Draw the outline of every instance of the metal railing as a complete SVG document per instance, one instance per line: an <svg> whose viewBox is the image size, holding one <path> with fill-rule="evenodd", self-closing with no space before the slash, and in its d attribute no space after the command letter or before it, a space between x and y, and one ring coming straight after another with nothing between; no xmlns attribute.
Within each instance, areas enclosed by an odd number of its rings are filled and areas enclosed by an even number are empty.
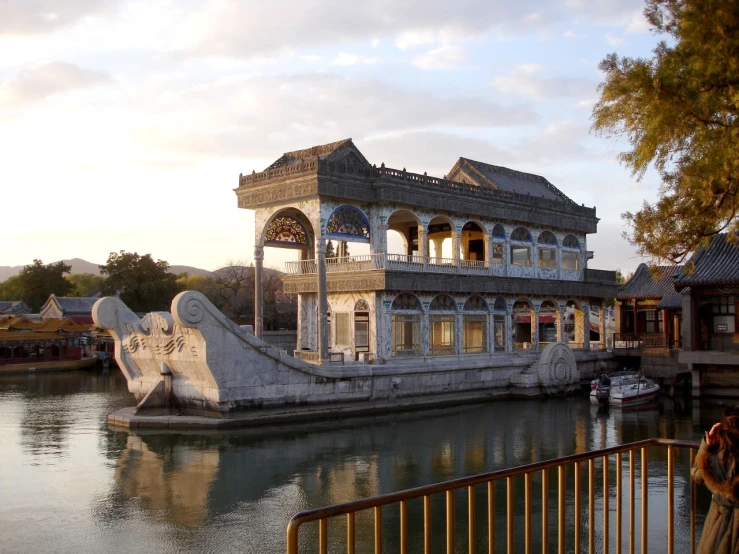
<svg viewBox="0 0 739 554"><path fill-rule="evenodd" d="M611 541L610 503L615 499L615 552L635 552L637 514L640 519L639 545L642 553L648 552L649 520L649 449L666 448L666 552L675 553L675 460L684 448L690 450L686 481L690 483L689 541L691 554L695 551L696 525L696 493L689 474L698 442L663 439L651 439L430 485L299 513L292 518L287 527L287 554L298 554L300 527L310 522L318 522L317 538L319 554L327 554L329 545L328 525L344 518L345 552L354 554L357 546L357 517L372 519L372 531L364 533L373 545L375 554L381 554L384 550L405 554L409 552L409 503L422 503L422 522L411 520L422 532L423 553L432 552L432 496L443 495L445 506L445 545L447 554L454 554L457 543L467 543L470 554L480 551L481 542L485 543L484 552L496 553L496 483L505 486L505 552L549 552L550 516L556 517L557 552L581 552L586 540L589 553L596 552L596 497L602 519L598 539L598 552L608 552ZM455 509L455 491L466 491L467 517L466 534L456 533ZM536 532L533 523L535 476L540 484L540 527ZM383 511L398 511L397 533L390 532L383 523ZM556 507L550 507L550 472L556 472ZM568 524L568 473L574 474L570 516L573 521ZM383 540L383 533L396 535L398 544L386 545ZM513 492L523 479L523 497L520 501ZM624 514L624 489L628 490L627 504L628 518ZM624 482L624 455L628 456L627 478ZM637 510L637 481L641 490ZM600 461L600 480L596 470L596 461ZM523 513L523 525L514 525ZM484 514L475 513L479 506L484 506ZM585 503L587 507L587 522L583 516ZM334 540L332 551L339 550ZM609 463L615 456L615 468Z"/></svg>

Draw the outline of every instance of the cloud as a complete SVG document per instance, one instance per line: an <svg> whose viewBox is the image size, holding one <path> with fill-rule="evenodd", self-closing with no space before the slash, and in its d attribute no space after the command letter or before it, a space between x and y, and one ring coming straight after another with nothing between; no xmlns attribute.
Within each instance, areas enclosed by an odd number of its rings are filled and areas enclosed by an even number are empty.
<svg viewBox="0 0 739 554"><path fill-rule="evenodd" d="M15 106L40 101L52 95L75 89L80 89L111 81L110 75L102 71L82 69L73 64L62 62L51 62L22 72L12 78L0 82L0 106Z"/></svg>
<svg viewBox="0 0 739 554"><path fill-rule="evenodd" d="M378 58L374 57L362 57L357 55L345 53L339 53L332 62L332 65L341 66L369 65L377 63Z"/></svg>
<svg viewBox="0 0 739 554"><path fill-rule="evenodd" d="M585 78L577 77L545 77L541 76L544 70L543 66L539 64L525 64L517 66L513 71L506 74L497 76L493 79L492 86L497 90L504 93L517 96L523 95L535 100L542 100L559 97L579 97L592 95L597 86L596 82Z"/></svg>
<svg viewBox="0 0 739 554"><path fill-rule="evenodd" d="M164 150L202 157L268 159L288 148L301 148L346 137L372 136L377 134L445 127L480 129L528 125L537 122L538 116L530 107L520 104L501 104L482 96L437 96L424 89L411 90L370 79L347 78L333 74L307 74L303 75L258 75L235 79L226 79L173 92L174 82L161 82L138 100L137 112L133 131L135 143L143 142L146 151Z"/></svg>
<svg viewBox="0 0 739 554"><path fill-rule="evenodd" d="M179 32L173 43L173 51L184 57L210 56L246 58L278 52L342 43L378 43L383 40L392 40L402 50L428 45L466 40L490 34L536 33L548 30L554 23L568 21L573 15L583 18L599 14L588 8L587 3L577 3L571 8L545 0L533 0L529 2L510 2L506 0L458 0L450 10L448 0L368 0L361 2L338 2L326 0L303 0L298 11L292 0L251 1L223 0L207 0L184 17L178 26ZM621 13L616 7L609 12ZM611 1L600 0L605 5Z"/></svg>
<svg viewBox="0 0 739 554"><path fill-rule="evenodd" d="M609 0L566 0L565 5L568 10L571 17L587 20L589 23L599 25L610 25L625 26L630 24L635 18L640 17L643 19L644 0L621 0L617 1Z"/></svg>
<svg viewBox="0 0 739 554"><path fill-rule="evenodd" d="M87 16L100 15L114 12L121 0L3 0L0 7L0 34L30 34L48 32L73 24Z"/></svg>
<svg viewBox="0 0 739 554"><path fill-rule="evenodd" d="M594 158L595 154L586 148L583 143L588 137L589 129L586 125L567 120L562 120L550 124L538 135L531 135L515 144L511 149L513 159L527 164L549 164L575 160L580 161Z"/></svg>
<svg viewBox="0 0 739 554"><path fill-rule="evenodd" d="M460 63L467 58L468 52L464 47L457 45L443 45L443 46L414 57L412 61L413 65L423 69L448 69L458 67Z"/></svg>
<svg viewBox="0 0 739 554"><path fill-rule="evenodd" d="M416 173L427 172L430 176L441 177L446 175L460 156L496 164L508 163L511 158L510 152L496 146L487 140L479 138L467 137L441 131L421 130L419 131L403 131L376 135L362 140L357 144L367 158L376 163L384 162L388 167L400 169L406 167L408 171Z"/></svg>

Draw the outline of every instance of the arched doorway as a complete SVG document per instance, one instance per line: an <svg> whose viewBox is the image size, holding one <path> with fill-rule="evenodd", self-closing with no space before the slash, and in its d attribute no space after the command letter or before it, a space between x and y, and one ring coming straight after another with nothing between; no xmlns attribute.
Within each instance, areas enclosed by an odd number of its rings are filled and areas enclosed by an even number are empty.
<svg viewBox="0 0 739 554"><path fill-rule="evenodd" d="M515 350L527 350L533 348L532 341L533 337L531 323L533 307L532 303L527 299L520 299L515 301L513 308L513 345Z"/></svg>

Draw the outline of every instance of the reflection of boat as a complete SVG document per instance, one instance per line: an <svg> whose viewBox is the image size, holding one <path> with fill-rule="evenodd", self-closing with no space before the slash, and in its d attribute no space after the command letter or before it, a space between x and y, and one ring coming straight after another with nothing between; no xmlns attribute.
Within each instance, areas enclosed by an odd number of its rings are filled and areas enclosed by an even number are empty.
<svg viewBox="0 0 739 554"><path fill-rule="evenodd" d="M594 404L608 404L616 406L631 406L643 404L655 400L661 388L657 384L634 371L613 372L610 376L610 380L594 380L589 400Z"/></svg>

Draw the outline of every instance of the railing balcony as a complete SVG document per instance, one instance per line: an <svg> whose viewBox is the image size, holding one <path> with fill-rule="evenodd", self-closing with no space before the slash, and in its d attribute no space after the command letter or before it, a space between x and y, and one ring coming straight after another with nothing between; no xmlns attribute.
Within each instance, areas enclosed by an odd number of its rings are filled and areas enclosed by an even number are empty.
<svg viewBox="0 0 739 554"><path fill-rule="evenodd" d="M631 349L669 347L672 348L682 348L682 340L671 340L663 333L657 333L614 333L614 340L613 344L615 349Z"/></svg>
<svg viewBox="0 0 739 554"><path fill-rule="evenodd" d="M293 517L287 528L287 554L302 552L348 552L365 551L401 553L443 551L448 552L548 552L552 542L558 552L635 552L637 544L640 552L676 552L693 552L696 539L696 488L690 477L690 468L699 443L664 439L652 439L397 492L304 512ZM676 493L678 505L684 507L677 515L675 511ZM649 461L654 452L656 460L650 465ZM661 521L652 517L659 513Z"/></svg>
<svg viewBox="0 0 739 554"><path fill-rule="evenodd" d="M404 271L462 274L489 274L490 266L487 261L473 260L456 260L449 258L427 257L412 255L379 253L373 254L344 257L334 257L326 259L326 267L327 273L351 272L380 269ZM285 267L285 273L292 275L313 274L317 273L317 263L315 259L286 262Z"/></svg>

